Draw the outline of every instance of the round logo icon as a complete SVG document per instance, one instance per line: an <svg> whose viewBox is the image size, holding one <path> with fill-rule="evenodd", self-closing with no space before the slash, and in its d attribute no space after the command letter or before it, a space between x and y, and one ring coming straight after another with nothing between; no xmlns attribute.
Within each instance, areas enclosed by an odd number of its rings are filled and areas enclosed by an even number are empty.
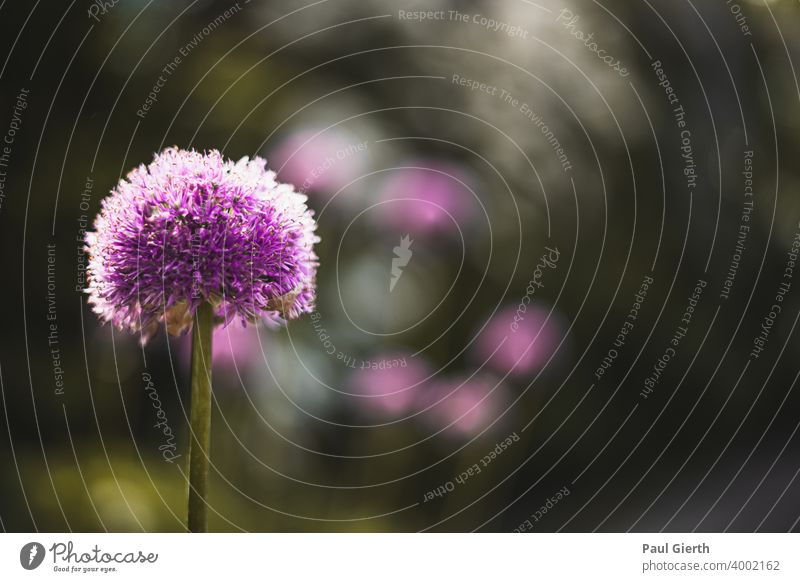
<svg viewBox="0 0 800 582"><path fill-rule="evenodd" d="M45 549L42 544L35 542L30 542L23 546L20 552L20 562L23 568L27 570L33 570L40 566L45 557Z"/></svg>

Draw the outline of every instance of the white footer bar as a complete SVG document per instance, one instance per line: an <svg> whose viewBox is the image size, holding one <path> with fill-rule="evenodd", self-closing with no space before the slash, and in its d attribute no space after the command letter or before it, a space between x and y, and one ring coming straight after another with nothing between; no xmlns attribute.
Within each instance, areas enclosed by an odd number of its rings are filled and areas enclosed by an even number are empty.
<svg viewBox="0 0 800 582"><path fill-rule="evenodd" d="M794 534L359 534L5 534L0 535L0 580L165 580L198 575L204 580L291 580L336 582L453 580L458 582L496 580L612 580L616 582L631 580L742 580L765 581L800 580L800 536Z"/></svg>

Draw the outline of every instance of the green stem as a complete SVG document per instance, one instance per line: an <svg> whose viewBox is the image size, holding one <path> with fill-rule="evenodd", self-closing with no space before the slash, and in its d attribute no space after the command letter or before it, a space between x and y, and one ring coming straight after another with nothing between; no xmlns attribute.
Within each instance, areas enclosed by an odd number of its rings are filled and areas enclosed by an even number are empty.
<svg viewBox="0 0 800 582"><path fill-rule="evenodd" d="M192 335L191 383L190 442L188 502L188 532L207 532L207 506L206 502L208 478L211 412L211 351L213 324L213 307L205 301L198 308L194 319Z"/></svg>

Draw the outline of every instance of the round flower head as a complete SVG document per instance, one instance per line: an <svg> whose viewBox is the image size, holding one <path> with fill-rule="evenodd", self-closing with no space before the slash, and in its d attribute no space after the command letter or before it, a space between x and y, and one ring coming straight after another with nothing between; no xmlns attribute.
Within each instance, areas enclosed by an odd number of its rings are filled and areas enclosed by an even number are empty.
<svg viewBox="0 0 800 582"><path fill-rule="evenodd" d="M145 341L163 321L170 333L177 336L190 328L196 308L204 301L212 303L219 321L229 322L237 317L245 324L261 317L275 324L313 310L317 258L312 247L319 240L315 233L316 224L303 196L287 184L279 184L262 158L244 158L235 163L224 159L218 151L203 153L170 148L157 155L149 165L136 168L103 201L92 232L87 233L89 300L98 316L124 330L141 331Z"/></svg>

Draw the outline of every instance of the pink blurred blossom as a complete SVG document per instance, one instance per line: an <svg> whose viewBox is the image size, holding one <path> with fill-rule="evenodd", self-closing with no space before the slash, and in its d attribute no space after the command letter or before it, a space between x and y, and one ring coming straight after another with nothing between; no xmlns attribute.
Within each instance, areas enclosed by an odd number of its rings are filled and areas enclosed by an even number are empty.
<svg viewBox="0 0 800 582"><path fill-rule="evenodd" d="M362 174L365 165L366 143L344 130L336 128L323 130L310 128L297 131L281 142L269 156L270 167L275 168L281 181L291 183L302 192L323 194L331 196Z"/></svg>
<svg viewBox="0 0 800 582"><path fill-rule="evenodd" d="M404 168L397 168L386 174L378 194L379 201L383 203L377 209L376 215L382 223L398 231L414 233L427 232L446 232L457 233L457 226L464 230L465 223L471 220L479 209L478 202L469 188L469 181L462 169L450 164L424 162L408 163Z"/></svg>
<svg viewBox="0 0 800 582"><path fill-rule="evenodd" d="M213 335L212 354L212 363L216 365L234 367L234 362L237 367L241 368L258 361L262 358L262 350L256 326L243 327L235 322L225 327L216 328Z"/></svg>
<svg viewBox="0 0 800 582"><path fill-rule="evenodd" d="M425 390L424 380L430 375L430 369L427 363L419 357L413 358L405 354L388 353L369 361L358 361L358 366L367 366L352 372L349 382L355 401L359 406L363 405L391 415L403 414L415 408Z"/></svg>
<svg viewBox="0 0 800 582"><path fill-rule="evenodd" d="M472 436L482 431L495 421L503 410L500 405L505 399L504 387L497 385L497 381L487 375L477 375L470 378L443 379L436 382L428 389L427 399L432 406L425 414L425 420L437 431L449 427L449 431L458 436Z"/></svg>
<svg viewBox="0 0 800 582"><path fill-rule="evenodd" d="M559 316L544 307L530 303L523 306L524 312L517 306L510 306L497 313L480 333L474 345L474 353L480 363L487 362L488 366L503 374L508 373L514 376L522 376L540 370L552 355L562 338L563 331ZM518 325L512 327L516 315Z"/></svg>
<svg viewBox="0 0 800 582"><path fill-rule="evenodd" d="M244 327L238 322L234 322L225 327L217 327L214 331L212 341L212 365L216 368L238 369L241 371L251 365L255 365L262 357L262 350L256 325ZM177 352L180 358L188 365L191 357L190 347L191 343L191 334L187 334L174 341L178 343Z"/></svg>

